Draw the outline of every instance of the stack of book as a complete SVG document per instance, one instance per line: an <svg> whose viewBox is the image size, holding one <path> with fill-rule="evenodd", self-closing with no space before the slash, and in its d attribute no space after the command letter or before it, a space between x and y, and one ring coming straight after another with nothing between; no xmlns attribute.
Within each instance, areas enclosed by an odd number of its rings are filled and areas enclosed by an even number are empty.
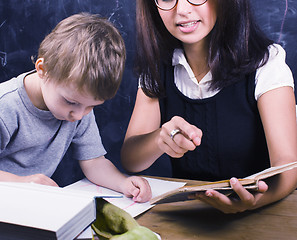
<svg viewBox="0 0 297 240"><path fill-rule="evenodd" d="M11 240L30 240L34 239L43 240L51 240L55 239L62 240L72 240L77 236L96 219L96 207L94 194L88 194L82 191L76 191L63 188L42 185L31 183L22 183L0 182L0 190L1 194L0 201L0 239ZM100 194L96 197L111 197L109 196L100 196Z"/></svg>

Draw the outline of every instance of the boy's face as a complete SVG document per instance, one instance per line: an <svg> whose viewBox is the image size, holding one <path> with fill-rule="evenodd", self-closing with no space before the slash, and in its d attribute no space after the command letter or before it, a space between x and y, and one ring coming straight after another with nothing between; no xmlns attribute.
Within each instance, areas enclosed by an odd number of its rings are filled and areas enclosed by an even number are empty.
<svg viewBox="0 0 297 240"><path fill-rule="evenodd" d="M74 84L66 85L57 84L52 81L48 80L46 81L42 81L41 88L43 99L45 104L47 108L56 118L60 120L64 120L72 122L80 120L91 111L94 107L105 102L101 100L95 100L92 95L84 94L78 91Z"/></svg>

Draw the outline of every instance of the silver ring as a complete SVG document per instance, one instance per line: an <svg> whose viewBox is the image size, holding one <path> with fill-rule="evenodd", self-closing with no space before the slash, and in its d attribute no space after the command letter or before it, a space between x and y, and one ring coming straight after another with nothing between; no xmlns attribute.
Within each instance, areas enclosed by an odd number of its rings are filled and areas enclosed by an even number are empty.
<svg viewBox="0 0 297 240"><path fill-rule="evenodd" d="M180 130L179 129L175 129L171 131L170 134L171 139L173 140L174 136L179 133L180 133Z"/></svg>

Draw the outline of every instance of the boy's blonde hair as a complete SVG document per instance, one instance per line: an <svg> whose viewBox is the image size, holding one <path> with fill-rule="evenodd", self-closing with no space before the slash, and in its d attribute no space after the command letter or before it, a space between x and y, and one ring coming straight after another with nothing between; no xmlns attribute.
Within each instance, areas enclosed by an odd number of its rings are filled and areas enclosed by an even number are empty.
<svg viewBox="0 0 297 240"><path fill-rule="evenodd" d="M120 85L124 68L126 56L125 45L123 40L118 30L109 21L94 14L84 13L79 13L71 16L61 21L41 43L38 53L38 58L44 58L44 69L47 80L55 81L59 84L63 84L74 83L77 87L79 91L92 94L96 100L106 100L112 98L116 93Z"/></svg>

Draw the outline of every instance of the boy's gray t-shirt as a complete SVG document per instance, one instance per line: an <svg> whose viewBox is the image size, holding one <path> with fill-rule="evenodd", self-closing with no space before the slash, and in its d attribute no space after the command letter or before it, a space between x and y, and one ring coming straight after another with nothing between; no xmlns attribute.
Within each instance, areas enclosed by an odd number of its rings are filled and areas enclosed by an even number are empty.
<svg viewBox="0 0 297 240"><path fill-rule="evenodd" d="M7 81L0 84L0 170L23 176L41 173L50 177L54 172L70 145L73 150L73 157L77 160L86 160L91 159L105 155L106 152L103 146L93 111L88 114L79 121L71 122L59 120L54 117L50 111L41 110L35 107L30 100L24 87L24 77L33 72L29 72Z"/></svg>

